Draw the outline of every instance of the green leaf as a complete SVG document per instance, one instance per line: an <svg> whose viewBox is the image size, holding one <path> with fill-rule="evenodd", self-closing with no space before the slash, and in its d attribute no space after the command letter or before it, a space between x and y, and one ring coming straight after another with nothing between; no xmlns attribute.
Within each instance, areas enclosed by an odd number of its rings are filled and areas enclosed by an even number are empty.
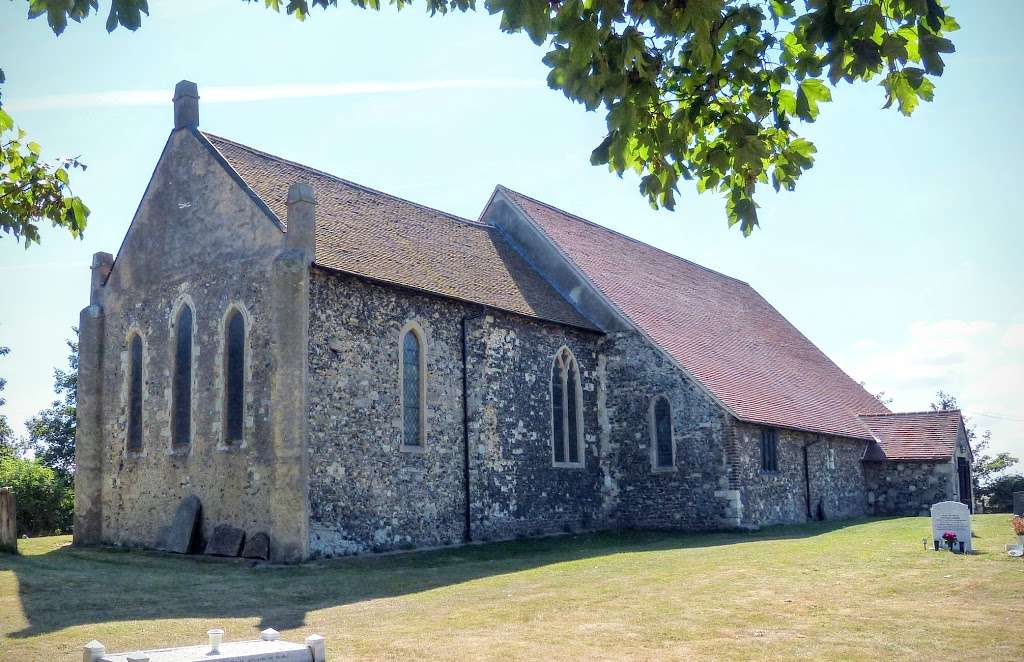
<svg viewBox="0 0 1024 662"><path fill-rule="evenodd" d="M828 87L820 79L805 79L799 83L798 87L796 109L798 116L807 121L814 121L819 113L819 102L826 102L831 100L831 93Z"/></svg>

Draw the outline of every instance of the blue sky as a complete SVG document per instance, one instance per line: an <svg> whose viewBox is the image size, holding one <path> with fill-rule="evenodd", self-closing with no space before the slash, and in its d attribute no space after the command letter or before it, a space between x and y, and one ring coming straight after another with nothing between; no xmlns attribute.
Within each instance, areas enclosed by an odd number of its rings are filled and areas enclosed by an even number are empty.
<svg viewBox="0 0 1024 662"><path fill-rule="evenodd" d="M587 112L544 85L543 52L524 35L504 35L486 12L430 18L420 9L375 14L346 6L301 23L239 0L155 1L141 31L105 33L101 16L54 37L42 20L26 21L26 1L0 2L0 64L7 75L4 104L50 155L80 155L90 168L72 181L93 211L83 242L46 228L42 244L27 251L9 239L0 239L0 341L13 351L0 361L0 373L9 379L5 410L15 426L51 401L52 369L65 364L64 342L88 298L88 262L93 251L116 252L170 128L173 84L184 77L199 83L203 129L434 207L475 219L496 183L501 183L715 269L748 281L854 378L894 398L893 409L924 410L939 387L954 393L979 427L993 429L993 448L1024 455L1024 330L1022 189L1019 176L1024 144L1020 124L1024 87L1016 27L1024 18L1024 4L1015 0L951 3L962 28L932 104L924 104L911 119L881 109L882 91L875 84L840 87L816 124L800 127L819 147L817 163L792 193L761 195L761 228L749 239L726 226L721 198L684 188L676 212L652 211L637 192L637 182L589 165L589 152L603 137L603 115Z"/></svg>

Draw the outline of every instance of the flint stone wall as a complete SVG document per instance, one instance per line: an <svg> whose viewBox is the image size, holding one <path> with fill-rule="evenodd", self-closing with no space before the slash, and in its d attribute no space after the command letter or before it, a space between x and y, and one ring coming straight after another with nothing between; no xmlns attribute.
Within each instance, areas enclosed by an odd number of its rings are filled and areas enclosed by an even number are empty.
<svg viewBox="0 0 1024 662"><path fill-rule="evenodd" d="M866 464L867 503L871 513L877 515L928 515L933 504L948 500L956 500L952 496L956 476L953 463L947 462L887 462Z"/></svg>
<svg viewBox="0 0 1024 662"><path fill-rule="evenodd" d="M499 539L596 527L602 523L601 469L597 454L597 356L598 334L491 311L484 313L481 307L379 284L316 268L311 283L310 360L309 364L311 552L326 556L376 550L452 544L464 541L466 508L462 355L463 318L467 318L466 333L469 366L471 533L473 540ZM550 368L556 350L568 345L579 362L583 394L583 424L586 463L582 469L553 468L550 441ZM402 450L398 360L399 332L412 321L424 332L427 367L426 440L423 450Z"/></svg>
<svg viewBox="0 0 1024 662"><path fill-rule="evenodd" d="M751 528L807 521L807 484L804 471L803 449L807 445L808 461L808 474L810 478L811 519L817 519L820 513L825 520L864 516L867 510L863 466L861 460L867 442L835 436L815 434L777 428L777 471L767 472L762 470L761 443L761 426L739 423L735 427L736 450L734 467L735 479L741 487L743 512L742 526ZM830 451L835 465L829 465Z"/></svg>
<svg viewBox="0 0 1024 662"><path fill-rule="evenodd" d="M613 520L620 526L648 528L713 529L731 526L727 500L722 492L729 489L727 471L731 418L715 402L644 339L631 331L609 335L602 347L604 358L603 372L609 387L600 412L603 429L602 442L605 447L607 478L604 488ZM655 470L653 462L651 404L658 395L666 395L671 407L675 460L674 468Z"/></svg>

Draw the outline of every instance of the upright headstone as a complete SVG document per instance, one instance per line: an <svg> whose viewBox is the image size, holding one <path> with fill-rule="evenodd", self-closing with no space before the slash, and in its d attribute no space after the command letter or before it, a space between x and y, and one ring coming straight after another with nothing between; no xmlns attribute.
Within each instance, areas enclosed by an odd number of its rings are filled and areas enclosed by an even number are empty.
<svg viewBox="0 0 1024 662"><path fill-rule="evenodd" d="M11 487L1 487L0 492L0 552L17 553L17 535L16 502L14 491Z"/></svg>
<svg viewBox="0 0 1024 662"><path fill-rule="evenodd" d="M166 551L183 554L191 552L194 537L201 509L200 501L196 496L191 495L184 498L178 506L171 524L167 531L162 549Z"/></svg>
<svg viewBox="0 0 1024 662"><path fill-rule="evenodd" d="M1024 491L1013 492L1013 513L1016 515L1024 515Z"/></svg>
<svg viewBox="0 0 1024 662"><path fill-rule="evenodd" d="M965 551L972 552L972 534L970 510L967 505L960 502L946 501L935 504L931 508L931 518L933 539L940 541L940 545L944 545L943 534L950 531L956 534L958 543L961 542L965 543Z"/></svg>

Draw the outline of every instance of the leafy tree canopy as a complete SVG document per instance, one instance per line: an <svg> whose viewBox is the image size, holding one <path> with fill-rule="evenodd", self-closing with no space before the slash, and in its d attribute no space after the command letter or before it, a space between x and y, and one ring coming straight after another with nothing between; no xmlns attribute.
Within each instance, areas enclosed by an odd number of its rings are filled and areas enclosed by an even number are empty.
<svg viewBox="0 0 1024 662"><path fill-rule="evenodd" d="M933 100L934 78L944 73L943 54L954 52L954 44L945 36L959 27L938 0L498 0L482 0L485 10L500 15L502 31L526 33L537 45L547 45L548 85L590 110L605 109L608 133L590 155L593 164L604 164L621 176L627 169L640 175L640 190L653 207L674 208L681 179L693 181L698 191L717 191L724 196L728 222L749 235L758 224L756 193L759 185L793 191L800 176L814 164L815 145L797 133L795 120L813 122L832 97L830 85L880 80L885 104L909 116L921 101ZM45 16L54 33L61 34L69 20L80 21L99 8L98 0L30 0L29 17ZM105 27L137 29L149 8L146 0L112 0ZM305 20L313 7L336 9L339 0L263 0L264 6ZM476 0L422 0L431 15L476 9ZM385 4L378 0L350 0L356 7L378 10ZM412 0L389 0L397 10L412 4Z"/></svg>
<svg viewBox="0 0 1024 662"><path fill-rule="evenodd" d="M41 147L37 142L29 140L25 131L16 127L13 119L3 108L3 100L0 94L0 229L19 240L23 240L26 248L39 241L39 220L49 220L53 226L64 228L75 237L80 237L86 225L89 211L79 197L71 194L69 173L74 167L86 168L77 158L61 158L54 162L44 161L41 156ZM4 73L0 69L0 85L5 81Z"/></svg>

